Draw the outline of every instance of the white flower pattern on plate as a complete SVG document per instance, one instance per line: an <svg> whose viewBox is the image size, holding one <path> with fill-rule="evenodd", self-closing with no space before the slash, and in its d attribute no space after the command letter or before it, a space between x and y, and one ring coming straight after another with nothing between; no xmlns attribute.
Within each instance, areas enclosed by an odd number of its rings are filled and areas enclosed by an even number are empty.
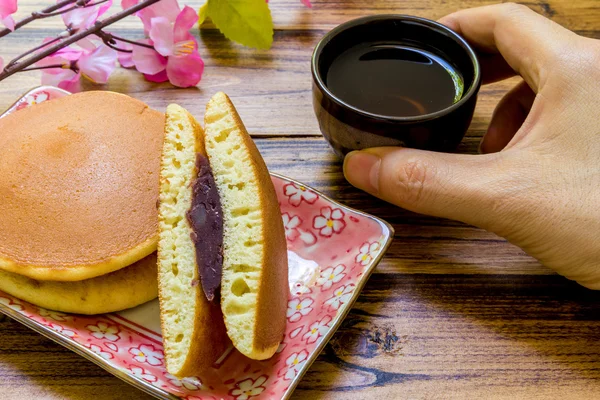
<svg viewBox="0 0 600 400"><path fill-rule="evenodd" d="M46 92L38 92L40 93L30 95L26 97L25 101L27 104L29 106L41 103L49 99L49 94Z"/></svg>
<svg viewBox="0 0 600 400"><path fill-rule="evenodd" d="M343 272L346 267L342 264L340 264L335 267L329 267L322 271L319 278L317 280L317 285L322 287L323 291L332 288L333 283L337 283L347 275Z"/></svg>
<svg viewBox="0 0 600 400"><path fill-rule="evenodd" d="M298 231L300 235L300 238L304 244L305 243L308 246L315 244L317 241L317 239L314 233L309 230L303 230L299 228L297 228Z"/></svg>
<svg viewBox="0 0 600 400"><path fill-rule="evenodd" d="M315 301L311 298L305 298L302 300L296 298L289 301L286 316L290 322L296 322L300 320L304 316L308 315L313 309L311 306Z"/></svg>
<svg viewBox="0 0 600 400"><path fill-rule="evenodd" d="M49 99L49 93L44 91L39 92L35 93L29 95L22 100L17 107L17 111L18 110L29 107L33 105L41 103Z"/></svg>
<svg viewBox="0 0 600 400"><path fill-rule="evenodd" d="M155 366L162 365L164 357L162 350L156 349L151 345L143 344L138 347L133 347L129 349L129 353L134 356L134 360L141 363L146 363L150 365Z"/></svg>
<svg viewBox="0 0 600 400"><path fill-rule="evenodd" d="M168 373L164 375L169 381L173 385L180 388L182 387L188 390L194 391L195 390L199 390L202 384L199 378L195 377L185 378L181 380Z"/></svg>
<svg viewBox="0 0 600 400"><path fill-rule="evenodd" d="M334 310L338 310L342 305L347 303L350 299L355 288L355 284L350 284L343 286L341 286L335 290L332 297L325 301L325 304L330 306Z"/></svg>
<svg viewBox="0 0 600 400"><path fill-rule="evenodd" d="M314 217L313 223L313 227L319 230L319 235L326 237L330 237L334 234L340 234L346 226L344 219L344 213L340 208L323 207L320 211L320 215Z"/></svg>
<svg viewBox="0 0 600 400"><path fill-rule="evenodd" d="M104 345L109 349L113 351L118 352L118 346L115 344L111 342L105 342Z"/></svg>
<svg viewBox="0 0 600 400"><path fill-rule="evenodd" d="M288 200L290 204L296 207L300 206L301 202L304 201L309 204L314 204L317 199L318 199L318 195L302 185L297 185L294 183L289 183L283 186L284 195L288 197Z"/></svg>
<svg viewBox="0 0 600 400"><path fill-rule="evenodd" d="M290 241L294 241L300 234L299 230L297 229L302 222L302 221L297 215L291 216L287 212L282 214L282 217L285 230L286 238Z"/></svg>
<svg viewBox="0 0 600 400"><path fill-rule="evenodd" d="M286 348L287 344L287 343L282 342L278 347L277 351L276 349L276 354L279 354L280 353Z"/></svg>
<svg viewBox="0 0 600 400"><path fill-rule="evenodd" d="M61 334L62 335L72 338L76 337L78 335L73 330L67 329L60 325L52 323L49 326L51 329Z"/></svg>
<svg viewBox="0 0 600 400"><path fill-rule="evenodd" d="M252 397L257 396L262 393L266 388L262 385L267 381L268 377L266 375L262 375L255 380L249 378L236 383L235 388L230 391L230 395L234 396L235 400L246 400Z"/></svg>
<svg viewBox="0 0 600 400"><path fill-rule="evenodd" d="M381 245L379 242L374 242L372 243L366 242L362 244L359 250L359 254L356 257L354 262L359 263L363 266L368 265L372 260L375 255L380 251Z"/></svg>
<svg viewBox="0 0 600 400"><path fill-rule="evenodd" d="M5 297L0 297L0 304L2 304L8 307L17 311L22 311L23 309L22 305L18 304L17 302Z"/></svg>
<svg viewBox="0 0 600 400"><path fill-rule="evenodd" d="M329 325L332 320L332 316L327 315L320 320L310 325L308 332L303 335L302 339L306 341L306 344L310 344L316 342L319 338L323 336L329 331L330 327Z"/></svg>
<svg viewBox="0 0 600 400"><path fill-rule="evenodd" d="M142 379L152 383L157 381L157 377L144 369L140 367L139 367L134 366L129 368L129 369L134 376Z"/></svg>
<svg viewBox="0 0 600 400"><path fill-rule="evenodd" d="M90 334L98 339L106 339L112 341L116 341L120 339L119 334L118 336L119 330L117 327L100 321L97 325L87 325L86 328L93 333Z"/></svg>
<svg viewBox="0 0 600 400"><path fill-rule="evenodd" d="M285 362L286 366L280 371L285 372L284 379L287 380L291 380L295 378L295 377L301 370L306 361L308 357L308 353L306 350L302 350L302 351L292 354L287 358Z"/></svg>
<svg viewBox="0 0 600 400"><path fill-rule="evenodd" d="M61 322L66 321L69 317L68 315L64 313L51 310L48 310L44 308L40 307L39 310L39 315L47 319L51 319L55 321Z"/></svg>
<svg viewBox="0 0 600 400"><path fill-rule="evenodd" d="M94 344L89 344L85 346L91 349L93 352L97 354L101 357L107 360L109 360L113 358L113 354L109 352L103 351L101 347Z"/></svg>

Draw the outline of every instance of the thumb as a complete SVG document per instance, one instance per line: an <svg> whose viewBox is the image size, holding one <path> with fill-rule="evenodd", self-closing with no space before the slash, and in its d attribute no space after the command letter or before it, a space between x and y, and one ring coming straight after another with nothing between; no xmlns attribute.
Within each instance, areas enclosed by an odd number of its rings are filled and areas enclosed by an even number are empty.
<svg viewBox="0 0 600 400"><path fill-rule="evenodd" d="M406 148L381 147L348 153L344 161L344 173L347 179L352 185L384 200L411 211L460 221L490 230L501 230L501 226L494 226L494 221L502 221L506 211L503 200L511 197L512 180L503 161L503 153L498 153L483 155L462 155L432 152Z"/></svg>

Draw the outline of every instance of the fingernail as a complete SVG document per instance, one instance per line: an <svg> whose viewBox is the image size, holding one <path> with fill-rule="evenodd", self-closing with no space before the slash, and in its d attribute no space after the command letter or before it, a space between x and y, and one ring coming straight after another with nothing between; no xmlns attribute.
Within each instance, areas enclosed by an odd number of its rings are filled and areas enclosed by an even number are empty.
<svg viewBox="0 0 600 400"><path fill-rule="evenodd" d="M379 171L381 160L377 155L363 151L354 151L348 154L347 154L344 160L344 174L347 180L354 186L373 194L378 193L379 177Z"/></svg>

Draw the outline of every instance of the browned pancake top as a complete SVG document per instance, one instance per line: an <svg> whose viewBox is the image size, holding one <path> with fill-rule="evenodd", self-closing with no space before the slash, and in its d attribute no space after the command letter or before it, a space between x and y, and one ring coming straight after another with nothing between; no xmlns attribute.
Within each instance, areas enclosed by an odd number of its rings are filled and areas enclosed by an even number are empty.
<svg viewBox="0 0 600 400"><path fill-rule="evenodd" d="M139 250L156 242L158 183L164 124L164 114L148 108L146 104L126 96L109 92L85 92L50 101L19 111L0 120L0 267L30 276L39 274L29 273L28 268L61 270L65 280L82 279L118 269L147 255L152 249ZM69 270L78 271L75 278L68 277Z"/></svg>

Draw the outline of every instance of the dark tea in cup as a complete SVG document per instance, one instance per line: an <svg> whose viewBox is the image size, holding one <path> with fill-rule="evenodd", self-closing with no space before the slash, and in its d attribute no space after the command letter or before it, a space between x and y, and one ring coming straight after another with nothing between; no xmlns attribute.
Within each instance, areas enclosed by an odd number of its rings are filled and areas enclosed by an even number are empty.
<svg viewBox="0 0 600 400"><path fill-rule="evenodd" d="M356 108L376 114L403 117L423 115L444 109L457 102L462 97L464 86L462 76L451 63L430 51L399 42L376 42L374 43L360 43L344 51L332 61L325 78L325 84L334 95Z"/></svg>

